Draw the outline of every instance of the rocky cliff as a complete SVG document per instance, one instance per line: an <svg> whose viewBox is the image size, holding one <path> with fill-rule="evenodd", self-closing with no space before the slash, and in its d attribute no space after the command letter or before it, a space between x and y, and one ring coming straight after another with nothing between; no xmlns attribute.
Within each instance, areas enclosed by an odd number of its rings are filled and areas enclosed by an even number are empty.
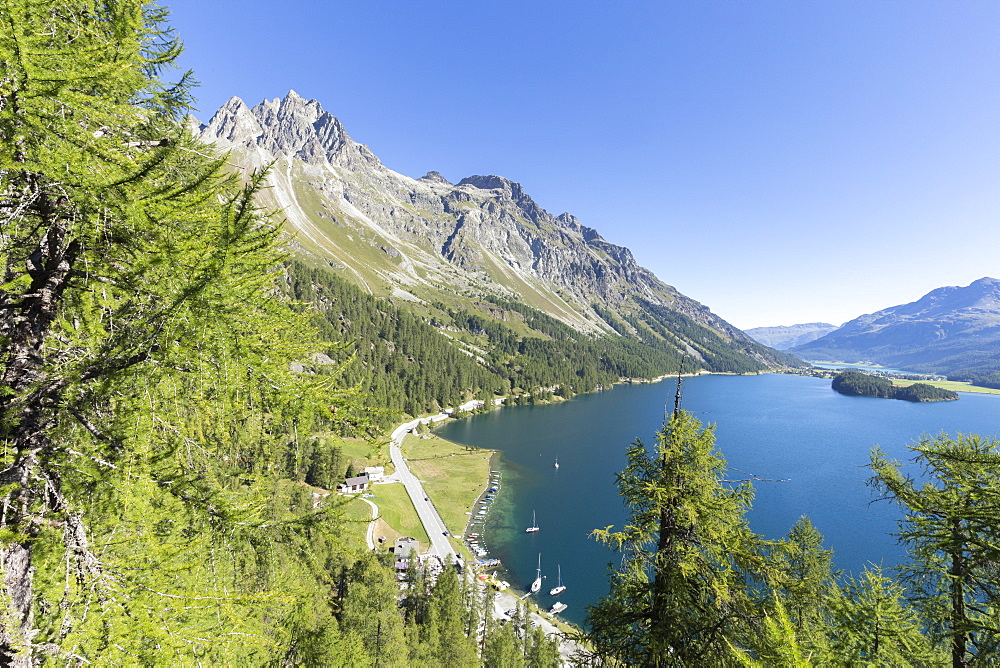
<svg viewBox="0 0 1000 668"><path fill-rule="evenodd" d="M271 165L266 205L282 210L297 253L336 268L373 294L424 305L457 304L491 295L516 299L589 334L636 334L635 326L622 323L651 306L670 310L723 337L765 366L777 363L771 353L699 303L683 295L637 264L629 249L611 243L567 213L556 216L545 211L515 182L497 175L471 175L454 185L435 171L416 179L389 170L365 145L355 142L337 119L318 104L291 91L282 99L266 100L250 108L235 96L198 130L201 138L231 152L231 160L247 170ZM697 336L680 336L692 350L698 356Z"/></svg>

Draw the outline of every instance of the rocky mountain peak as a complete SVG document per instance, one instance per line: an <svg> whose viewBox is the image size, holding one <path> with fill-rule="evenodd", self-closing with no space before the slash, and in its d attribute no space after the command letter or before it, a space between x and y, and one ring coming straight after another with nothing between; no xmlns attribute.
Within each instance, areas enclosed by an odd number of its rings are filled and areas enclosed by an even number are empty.
<svg viewBox="0 0 1000 668"><path fill-rule="evenodd" d="M265 131L250 109L240 98L234 96L219 109L202 131L202 135L222 140L229 143L241 145L252 145Z"/></svg>
<svg viewBox="0 0 1000 668"><path fill-rule="evenodd" d="M533 221L538 222L541 218L549 216L530 196L526 194L521 184L501 176L495 175L474 175L464 178L459 182L458 187L469 185L482 190L491 190L498 191L498 199L502 202L509 202L515 205L520 209Z"/></svg>
<svg viewBox="0 0 1000 668"><path fill-rule="evenodd" d="M560 223L567 227L574 229L580 229L582 226L578 219L568 212L565 212L556 217L556 218Z"/></svg>
<svg viewBox="0 0 1000 668"><path fill-rule="evenodd" d="M316 164L328 160L333 161L351 140L338 119L323 110L318 101L304 99L294 91L290 91L281 99L265 100L252 109L253 114L268 131L261 139L260 146L277 155L293 156L311 164Z"/></svg>
<svg viewBox="0 0 1000 668"><path fill-rule="evenodd" d="M394 295L403 294L429 299L466 290L506 296L517 295L524 303L544 305L545 312L582 332L628 334L629 326L617 323L613 314L633 313L650 309L677 314L742 345L757 345L736 329L639 266L628 249L609 242L566 212L557 217L546 212L527 194L521 184L498 175L472 175L454 185L434 170L415 180L386 168L365 146L350 139L341 122L318 104L290 90L283 98L266 99L249 110L237 99L222 108L201 137L232 150L236 160L255 168L277 157L283 164L269 175L268 204L282 209L302 251L349 269L372 291L369 282L384 281ZM702 345L693 339L684 350L697 357L692 348ZM373 255L362 251L368 244L382 251ZM594 303L610 309L607 321Z"/></svg>
<svg viewBox="0 0 1000 668"><path fill-rule="evenodd" d="M249 109L238 96L233 98L218 111L202 133L202 137L211 141L221 141L250 148L262 149L275 156L293 157L310 164L330 163L351 168L381 164L366 147L353 141L337 118L325 111L316 99L307 100L292 89L282 98L266 99Z"/></svg>
<svg viewBox="0 0 1000 668"><path fill-rule="evenodd" d="M442 184L443 185L452 186L453 184L437 171L430 171L418 179L419 181Z"/></svg>

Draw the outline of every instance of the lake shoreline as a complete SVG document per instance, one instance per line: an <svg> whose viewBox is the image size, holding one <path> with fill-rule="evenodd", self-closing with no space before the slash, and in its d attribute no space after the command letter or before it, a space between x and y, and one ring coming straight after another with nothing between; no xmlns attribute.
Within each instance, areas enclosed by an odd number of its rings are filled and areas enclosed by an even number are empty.
<svg viewBox="0 0 1000 668"><path fill-rule="evenodd" d="M715 374L689 379L683 383L683 407L714 428L717 446L731 467L780 482L755 484L754 502L748 517L754 530L769 539L780 539L806 514L823 535L825 548L833 548L836 568L858 575L869 562L897 563L903 551L893 536L899 511L885 503L872 503L867 480L870 450L876 443L901 462L913 456L908 447L924 433L977 432L990 437L999 430L994 395L963 394L963 401L919 404L903 401L881 402L858 400L833 392L829 380L777 373L743 376ZM503 576L522 590L533 580L540 551L544 575L560 564L567 590L559 599L571 607L560 616L580 626L584 621L587 608L607 593L606 565L619 559L589 537L593 529L627 522L627 513L614 483L614 472L626 468L625 449L637 439L651 444L674 395L674 385L633 384L551 405L521 406L520 410L481 414L474 420L453 420L436 432L443 438L502 452L501 466L504 488L487 524L485 543L491 557L499 557L510 576ZM536 508L540 533L523 533ZM542 594L537 601L546 607L556 600ZM552 469L555 456L561 468Z"/></svg>

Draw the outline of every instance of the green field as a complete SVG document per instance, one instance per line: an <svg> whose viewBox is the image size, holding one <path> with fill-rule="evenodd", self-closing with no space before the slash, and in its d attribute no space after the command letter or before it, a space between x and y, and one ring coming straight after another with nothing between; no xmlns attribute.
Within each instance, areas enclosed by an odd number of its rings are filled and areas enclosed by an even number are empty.
<svg viewBox="0 0 1000 668"><path fill-rule="evenodd" d="M918 382L927 384L932 386L957 392L985 393L986 394L1000 394L1000 390L975 386L966 382L950 381L923 381L903 380L893 379L893 385L901 387L905 387Z"/></svg>
<svg viewBox="0 0 1000 668"><path fill-rule="evenodd" d="M372 485L369 490L375 497L368 500L375 502L379 509L379 517L398 534L415 538L421 542L421 549L425 549L429 541L413 505L402 483Z"/></svg>
<svg viewBox="0 0 1000 668"><path fill-rule="evenodd" d="M419 436L408 434L403 441L403 451L410 469L423 483L424 487L452 535L462 535L469 517L466 513L471 511L477 499L486 487L490 468L489 463L493 451L485 450L472 450L430 434Z"/></svg>
<svg viewBox="0 0 1000 668"><path fill-rule="evenodd" d="M348 541L353 544L365 545L365 537L371 514L371 509L369 505L353 496L342 496L330 495L326 500L331 503L345 503L343 510L345 522L344 529L344 534Z"/></svg>

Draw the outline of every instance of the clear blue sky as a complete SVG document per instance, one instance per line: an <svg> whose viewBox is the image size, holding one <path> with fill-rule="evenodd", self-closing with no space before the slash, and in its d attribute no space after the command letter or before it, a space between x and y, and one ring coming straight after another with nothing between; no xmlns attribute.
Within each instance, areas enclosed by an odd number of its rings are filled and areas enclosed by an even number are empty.
<svg viewBox="0 0 1000 668"><path fill-rule="evenodd" d="M182 62L201 79L199 118L205 120L232 95L252 104L293 90L319 101L393 170L416 177L435 169L454 182L470 174L499 174L519 182L542 207L555 214L568 210L612 242L629 247L642 265L740 328L821 321L838 324L861 314L915 300L931 289L1000 274L1000 2L704 0L699 2L473 1L174 0L165 2L187 49Z"/></svg>

